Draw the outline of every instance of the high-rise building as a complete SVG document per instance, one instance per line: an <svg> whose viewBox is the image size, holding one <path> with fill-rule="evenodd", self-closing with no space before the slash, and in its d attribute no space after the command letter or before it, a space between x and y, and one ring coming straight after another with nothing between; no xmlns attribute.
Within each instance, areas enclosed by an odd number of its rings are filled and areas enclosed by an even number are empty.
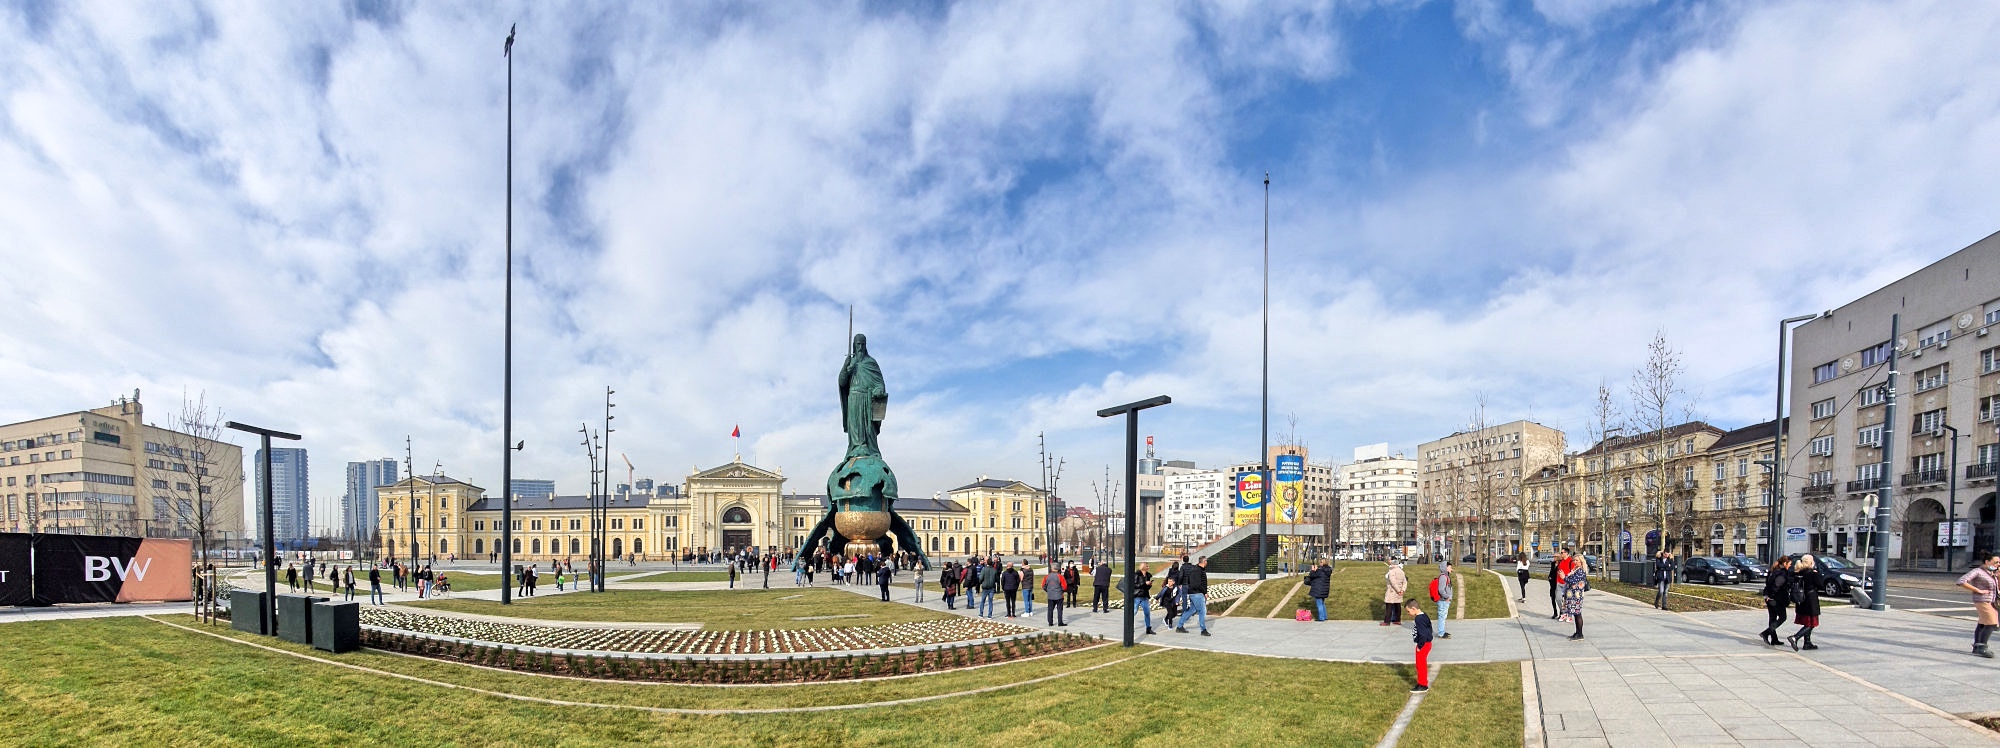
<svg viewBox="0 0 2000 748"><path fill-rule="evenodd" d="M536 499L546 500L555 495L556 491L555 481L551 480L527 479L511 479L512 495L523 500Z"/></svg>
<svg viewBox="0 0 2000 748"><path fill-rule="evenodd" d="M346 463L346 490L341 501L341 516L338 523L342 536L354 540L368 540L376 530L379 516L379 488L395 484L398 480L398 463L391 457L375 460Z"/></svg>
<svg viewBox="0 0 2000 748"><path fill-rule="evenodd" d="M1784 490L1779 551L1861 555L1870 541L1873 518L1864 512L1867 496L1891 493L1890 557L1899 567L1942 570L1946 547L1955 548L1960 566L1968 553L2000 548L2000 520L1996 520L1995 475L2000 472L2000 281L2000 234L1995 234L1793 329L1794 365L1788 373L1790 417L1783 446ZM1885 384L1892 354L1899 374L1892 392ZM1893 394L1897 422L1885 424L1888 401ZM1955 520L1964 532L1954 544L1946 527ZM1891 338L1891 315L1900 315L1898 337Z"/></svg>
<svg viewBox="0 0 2000 748"><path fill-rule="evenodd" d="M0 530L16 532L70 533L192 539L204 534L214 548L237 548L245 538L240 447L145 423L143 409L135 392L131 399L120 398L110 406L0 426Z"/></svg>
<svg viewBox="0 0 2000 748"><path fill-rule="evenodd" d="M1164 474L1163 520L1164 546L1170 551L1181 552L1207 543L1230 529L1231 478L1222 471L1189 469Z"/></svg>
<svg viewBox="0 0 2000 748"><path fill-rule="evenodd" d="M310 501L308 483L308 460L305 448L271 448L271 475L274 539L276 548L300 548L310 536ZM257 496L260 508L264 499L264 467L263 450L256 452Z"/></svg>
<svg viewBox="0 0 2000 748"><path fill-rule="evenodd" d="M1415 541L1418 485L1418 462L1404 457L1401 453L1391 455L1388 444L1384 443L1354 448L1354 461L1340 468L1340 480L1342 484L1339 540L1344 547L1372 554L1397 555L1406 553Z"/></svg>

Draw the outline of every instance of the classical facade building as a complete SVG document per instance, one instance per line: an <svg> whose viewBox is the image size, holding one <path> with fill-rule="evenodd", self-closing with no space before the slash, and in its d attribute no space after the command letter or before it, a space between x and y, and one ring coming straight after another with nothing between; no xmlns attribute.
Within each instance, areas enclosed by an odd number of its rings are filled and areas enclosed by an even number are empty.
<svg viewBox="0 0 2000 748"><path fill-rule="evenodd" d="M1353 461L1340 467L1340 480L1342 484L1339 539L1344 548L1376 554L1405 553L1416 540L1416 529L1419 463L1398 453L1391 456L1387 443L1355 448Z"/></svg>
<svg viewBox="0 0 2000 748"><path fill-rule="evenodd" d="M1003 480L981 476L978 481L947 492L949 501L964 508L969 530L960 537L961 553L965 543L971 543L975 551L987 553L1038 555L1045 549L1046 502L1041 491L1017 480Z"/></svg>
<svg viewBox="0 0 2000 748"><path fill-rule="evenodd" d="M1994 234L1793 330L1794 366L1789 374L1791 414L1786 436L1782 550L1860 555L1869 541L1863 500L1892 486L1890 553L1900 567L1941 568L1940 525L1954 517L1968 523L1969 538L1955 548L1962 553L2000 547L2000 521L1996 521L1995 474L2000 471L2000 433L1995 426L2000 406L2000 234ZM1891 355L1897 360L1896 423L1885 430L1887 368ZM1953 443L1945 426L1958 430L1958 473L1951 473ZM1884 433L1892 437L1895 465L1884 462ZM1891 340L1891 315L1899 315L1900 335ZM1955 483L1958 507L1948 506Z"/></svg>
<svg viewBox="0 0 2000 748"><path fill-rule="evenodd" d="M689 474L681 488L647 493L629 491L610 496L604 511L606 550L613 557L659 558L671 555L755 548L765 552L795 550L827 510L825 495L785 493L783 474L737 461ZM500 552L502 505L479 487L445 476L415 476L378 489L381 506L378 552L385 558L403 558L413 546L419 558L479 556ZM931 553L999 552L1035 555L1043 548L1045 502L1040 492L1018 481L982 479L950 493L951 500L900 498L895 506ZM513 497L513 554L525 563L588 557L592 525L591 502L584 496Z"/></svg>
<svg viewBox="0 0 2000 748"><path fill-rule="evenodd" d="M136 391L131 399L121 398L109 406L0 426L0 528L13 532L74 533L192 539L203 525L214 548L236 548L246 543L241 449L233 445L147 424Z"/></svg>
<svg viewBox="0 0 2000 748"><path fill-rule="evenodd" d="M1587 553L1605 555L1622 551L1625 557L1639 552L1649 556L1664 547L1680 555L1698 555L1704 548L1693 512L1697 499L1707 497L1708 449L1728 432L1703 422L1694 421L1631 436L1617 436L1601 441L1576 457L1570 477L1580 482L1582 547Z"/></svg>
<svg viewBox="0 0 2000 748"><path fill-rule="evenodd" d="M1540 467L1560 462L1565 451L1565 437L1562 431L1529 421L1519 420L1508 423L1471 429L1419 445L1418 535L1429 548L1448 543L1456 554L1475 550L1493 556L1515 552L1522 547L1523 480Z"/></svg>
<svg viewBox="0 0 2000 748"><path fill-rule="evenodd" d="M1697 551L1716 556L1743 554L1766 559L1772 534L1770 516L1775 498L1770 470L1766 466L1773 458L1777 423L1768 421L1727 432L1709 446L1707 452L1711 479L1705 495L1697 496L1693 510L1697 530L1706 540L1696 544Z"/></svg>

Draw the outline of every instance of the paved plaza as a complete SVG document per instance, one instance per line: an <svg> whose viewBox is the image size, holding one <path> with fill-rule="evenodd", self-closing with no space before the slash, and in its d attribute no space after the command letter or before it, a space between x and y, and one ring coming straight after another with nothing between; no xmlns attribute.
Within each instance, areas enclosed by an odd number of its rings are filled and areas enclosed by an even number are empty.
<svg viewBox="0 0 2000 748"><path fill-rule="evenodd" d="M1434 663L1523 662L1527 744L1553 746L1799 746L1814 745L1945 746L2000 744L2000 736L1967 720L2000 714L2000 663L1969 656L1967 623L1957 617L1898 610L1878 612L1828 605L1812 653L1766 646L1755 638L1765 622L1762 611L1662 612L1628 598L1592 591L1585 607L1586 640L1569 641L1570 625L1550 619L1534 597L1511 619L1458 619L1448 622L1452 638L1435 642ZM1156 616L1156 635L1139 637L1146 644L1244 654L1347 662L1410 663L1409 629L1359 621L1312 623L1281 619L1210 617L1212 636L1176 633ZM186 612L186 604L0 608L0 622ZM1091 613L1086 606L1067 610L1068 631L1121 638L1123 612ZM727 582L668 583L647 579L651 570L609 575L618 589L708 590L728 588ZM906 576L892 590L892 600L942 611L946 608L934 582L928 583L920 603ZM1014 624L1045 627L1045 603L1038 602L1034 613L1010 620ZM879 593L874 585L840 585L835 588L871 597ZM460 598L499 599L498 589L454 594ZM793 587L789 573L772 578L772 590ZM390 603L416 600L413 592L390 592Z"/></svg>

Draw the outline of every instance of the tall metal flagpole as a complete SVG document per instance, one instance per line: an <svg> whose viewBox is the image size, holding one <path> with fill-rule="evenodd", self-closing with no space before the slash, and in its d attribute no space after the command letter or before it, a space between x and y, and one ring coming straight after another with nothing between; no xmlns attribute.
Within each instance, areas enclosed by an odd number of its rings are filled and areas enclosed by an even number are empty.
<svg viewBox="0 0 2000 748"><path fill-rule="evenodd" d="M1267 577L1268 532L1268 509L1271 497L1271 487L1268 451L1269 336L1269 199L1270 179L1267 171L1265 180L1264 233L1264 268L1262 394L1259 462L1260 488L1258 546L1258 576L1260 580Z"/></svg>
<svg viewBox="0 0 2000 748"><path fill-rule="evenodd" d="M515 26L511 25L502 54L507 60L506 213L505 248L505 323L503 365L503 459L500 492L502 507L501 573L502 581L500 588L502 605L511 605L513 584L511 580L513 527L512 520L511 460L513 443L511 431L512 275L511 227L512 211L511 191L512 161L512 66L511 50L515 40Z"/></svg>

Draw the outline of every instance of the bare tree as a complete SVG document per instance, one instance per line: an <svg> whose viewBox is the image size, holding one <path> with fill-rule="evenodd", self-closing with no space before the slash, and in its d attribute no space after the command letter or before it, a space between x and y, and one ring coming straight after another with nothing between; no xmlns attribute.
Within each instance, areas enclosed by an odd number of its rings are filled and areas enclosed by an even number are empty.
<svg viewBox="0 0 2000 748"><path fill-rule="evenodd" d="M212 623L219 596L216 576L209 568L216 534L222 529L227 512L220 502L229 499L219 495L225 485L243 485L241 463L223 464L212 451L221 441L224 419L221 410L207 405L204 391L191 399L184 394L180 411L171 418L154 455L147 458L154 517L149 536L192 539L202 594L196 596L196 614Z"/></svg>
<svg viewBox="0 0 2000 748"><path fill-rule="evenodd" d="M1577 497L1575 535L1579 544L1585 542L1587 530L1587 505L1597 508L1602 535L1608 542L1613 491L1609 475L1612 450L1608 448L1608 441L1623 430L1623 421L1607 382L1600 380L1593 406L1593 421L1589 426L1594 446L1604 447L1595 458L1586 458L1585 465L1586 480L1592 482L1585 486ZM1593 494L1597 499L1586 503L1585 498Z"/></svg>
<svg viewBox="0 0 2000 748"><path fill-rule="evenodd" d="M1649 435L1643 485L1646 513L1651 516L1660 535L1660 546L1666 549L1670 535L1668 523L1671 503L1691 489L1678 483L1673 472L1676 462L1675 436L1669 432L1672 426L1692 421L1693 403L1681 383L1685 370L1680 353L1669 344L1663 332L1658 332L1648 346L1648 358L1632 375L1630 394L1634 416Z"/></svg>

